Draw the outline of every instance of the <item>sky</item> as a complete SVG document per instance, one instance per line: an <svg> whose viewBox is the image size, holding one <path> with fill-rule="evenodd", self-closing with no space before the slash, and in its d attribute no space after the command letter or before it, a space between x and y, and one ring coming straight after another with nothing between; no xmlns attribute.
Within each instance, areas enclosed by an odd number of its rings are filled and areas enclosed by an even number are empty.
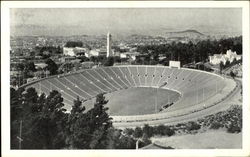
<svg viewBox="0 0 250 157"><path fill-rule="evenodd" d="M176 31L180 31L188 29L195 29L203 33L234 33L241 34L242 30L242 10L238 8L192 8L140 8L107 9L109 8L102 9L98 8L84 9L72 9L68 8L61 9L45 8L41 9L37 8L27 9L10 9L10 17L11 35L77 35L82 34L93 35L106 34L107 31L117 34L153 34L157 35L165 32Z"/></svg>

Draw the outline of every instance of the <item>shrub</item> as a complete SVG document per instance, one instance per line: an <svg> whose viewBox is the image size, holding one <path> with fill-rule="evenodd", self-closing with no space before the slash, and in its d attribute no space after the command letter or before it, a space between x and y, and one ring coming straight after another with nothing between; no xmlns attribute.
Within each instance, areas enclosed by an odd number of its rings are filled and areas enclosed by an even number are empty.
<svg viewBox="0 0 250 157"><path fill-rule="evenodd" d="M145 124L142 130L143 132L144 135L145 133L148 137L152 137L154 132L153 127L149 126L150 125Z"/></svg>
<svg viewBox="0 0 250 157"><path fill-rule="evenodd" d="M126 128L123 132L125 133L123 134L129 135L133 135L134 134L134 130L130 128Z"/></svg>
<svg viewBox="0 0 250 157"><path fill-rule="evenodd" d="M212 124L211 122L210 129L220 129L218 128L223 127L223 125L218 122L213 122Z"/></svg>
<svg viewBox="0 0 250 157"><path fill-rule="evenodd" d="M232 125L231 123L227 129L227 132L232 133L237 133L241 132L241 128L237 125L232 123Z"/></svg>
<svg viewBox="0 0 250 157"><path fill-rule="evenodd" d="M166 135L171 136L176 133L175 132L172 128L171 130L169 126L160 125L155 128L157 129L154 129L154 134L162 135Z"/></svg>
<svg viewBox="0 0 250 157"><path fill-rule="evenodd" d="M143 133L141 128L140 127L136 127L134 131L133 135L135 138L139 138L142 137Z"/></svg>
<svg viewBox="0 0 250 157"><path fill-rule="evenodd" d="M202 127L197 123L192 121L193 122L188 122L187 126L187 130L190 131L194 130L198 130Z"/></svg>

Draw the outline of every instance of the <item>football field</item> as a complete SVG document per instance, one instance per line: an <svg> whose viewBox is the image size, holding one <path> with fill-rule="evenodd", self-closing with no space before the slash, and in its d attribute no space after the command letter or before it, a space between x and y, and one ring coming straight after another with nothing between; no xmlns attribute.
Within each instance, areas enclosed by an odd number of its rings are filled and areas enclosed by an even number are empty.
<svg viewBox="0 0 250 157"><path fill-rule="evenodd" d="M138 88L132 88L121 90L116 92L110 93L106 95L106 99L110 101L108 102L107 106L108 106L110 111L109 111L111 115L139 115L150 114L159 112L159 110L162 106L175 101L181 96L176 92L170 90L164 89L160 89L144 87L140 87Z"/></svg>

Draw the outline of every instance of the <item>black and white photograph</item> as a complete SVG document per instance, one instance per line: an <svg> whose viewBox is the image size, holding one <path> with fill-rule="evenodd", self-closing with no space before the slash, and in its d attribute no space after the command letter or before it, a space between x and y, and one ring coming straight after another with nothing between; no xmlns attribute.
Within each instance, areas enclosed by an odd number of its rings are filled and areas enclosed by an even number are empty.
<svg viewBox="0 0 250 157"><path fill-rule="evenodd" d="M10 3L5 6L7 22L4 27L8 33L3 38L1 34L1 42L6 48L1 50L2 65L1 93L7 93L7 97L1 95L2 116L2 120L7 125L5 146L9 152L43 150L53 150L60 153L60 150L123 150L141 152L154 150L156 156L159 150L163 156L166 151L191 150L206 150L218 152L223 149L229 155L235 155L234 150L242 156L250 155L246 146L249 129L245 119L249 114L249 101L247 88L249 77L249 2L227 3L213 3L199 7L197 2L188 2L180 7L164 2L106 2L101 8L98 2L93 4L81 2L70 5L66 1L64 6L52 4L45 2L40 5L31 2L26 4L14 5Z"/></svg>

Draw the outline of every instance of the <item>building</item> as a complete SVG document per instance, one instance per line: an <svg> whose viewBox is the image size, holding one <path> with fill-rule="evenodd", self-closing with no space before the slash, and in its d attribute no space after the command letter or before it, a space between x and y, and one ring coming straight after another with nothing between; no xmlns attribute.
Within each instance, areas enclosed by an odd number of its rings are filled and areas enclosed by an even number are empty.
<svg viewBox="0 0 250 157"><path fill-rule="evenodd" d="M63 47L63 54L66 56L81 56L86 55L84 54L88 51L87 50L86 48L78 47Z"/></svg>
<svg viewBox="0 0 250 157"><path fill-rule="evenodd" d="M228 60L231 64L234 60L240 60L242 57L242 55L236 55L238 54L234 51L233 53L231 50L227 50L226 54L214 54L213 56L209 56L209 62L212 64L217 65L215 64L220 64L220 62L223 62L224 66Z"/></svg>
<svg viewBox="0 0 250 157"><path fill-rule="evenodd" d="M123 52L125 53L120 53L120 58L123 59L128 58L126 59L131 59L132 61L136 60L136 57L141 55L140 54L139 52Z"/></svg>
<svg viewBox="0 0 250 157"><path fill-rule="evenodd" d="M113 51L111 49L111 42L112 38L111 40L112 37L110 33L108 31L107 38L107 53L106 57L114 56L113 55Z"/></svg>
<svg viewBox="0 0 250 157"><path fill-rule="evenodd" d="M95 49L88 51L90 52L85 53L85 56L89 58L92 56L96 57L101 56L106 56L107 55L107 51L103 48L99 48L101 49Z"/></svg>

